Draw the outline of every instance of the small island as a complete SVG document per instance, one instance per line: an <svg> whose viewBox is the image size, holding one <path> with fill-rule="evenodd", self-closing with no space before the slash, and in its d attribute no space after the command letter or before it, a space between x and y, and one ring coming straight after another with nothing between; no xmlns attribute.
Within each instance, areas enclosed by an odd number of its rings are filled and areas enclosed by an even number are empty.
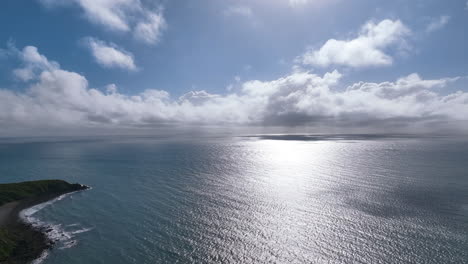
<svg viewBox="0 0 468 264"><path fill-rule="evenodd" d="M16 264L17 263L27 263L39 257L43 251L51 247L52 243L42 230L38 230L20 220L19 215L20 211L55 198L64 194L76 191L88 189L89 187L79 184L71 184L65 181L59 180L42 180L38 181L31 181L18 183L0 184L0 263Z"/></svg>

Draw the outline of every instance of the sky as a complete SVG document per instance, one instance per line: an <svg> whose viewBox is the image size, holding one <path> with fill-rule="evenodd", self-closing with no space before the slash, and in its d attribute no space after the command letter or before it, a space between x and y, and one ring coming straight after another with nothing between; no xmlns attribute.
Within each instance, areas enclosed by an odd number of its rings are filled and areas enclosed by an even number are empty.
<svg viewBox="0 0 468 264"><path fill-rule="evenodd" d="M92 130L123 131L127 129L155 130L181 126L206 127L280 128L287 130L314 132L436 132L445 131L468 132L468 39L468 2L464 0L401 0L391 1L369 0L152 0L5 0L0 9L0 134L46 134L52 131L83 131Z"/></svg>

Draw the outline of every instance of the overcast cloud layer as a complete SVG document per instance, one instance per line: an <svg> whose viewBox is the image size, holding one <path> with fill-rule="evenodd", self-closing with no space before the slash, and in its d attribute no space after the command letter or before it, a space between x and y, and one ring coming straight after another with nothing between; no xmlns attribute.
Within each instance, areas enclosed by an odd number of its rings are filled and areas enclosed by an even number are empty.
<svg viewBox="0 0 468 264"><path fill-rule="evenodd" d="M170 124L198 124L277 125L282 126L331 124L337 127L360 125L377 125L381 124L401 126L442 122L456 124L465 124L456 121L465 121L468 114L468 93L462 91L446 95L441 95L443 89L461 77L456 77L433 80L425 80L415 72L394 81L379 83L361 82L345 87L339 82L343 75L336 70L320 75L304 71L298 71L272 81L263 81L253 80L241 83L230 93L221 95L200 91L190 92L179 98L172 98L168 92L159 90L147 90L139 94L130 96L119 93L115 84L108 85L106 92L91 88L85 77L77 73L62 69L57 62L50 61L33 46L28 46L20 51L16 50L11 52L22 61L22 67L14 70L14 74L28 87L23 93L0 89L0 121L3 128L12 127L50 127L151 126L155 127Z"/></svg>

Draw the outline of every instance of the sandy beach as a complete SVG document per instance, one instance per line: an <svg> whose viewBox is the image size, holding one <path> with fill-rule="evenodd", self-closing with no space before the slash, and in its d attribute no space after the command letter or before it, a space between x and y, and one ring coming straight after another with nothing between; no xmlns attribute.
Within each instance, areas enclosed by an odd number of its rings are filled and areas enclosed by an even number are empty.
<svg viewBox="0 0 468 264"><path fill-rule="evenodd" d="M17 264L22 263L28 263L32 260L37 258L41 255L43 251L51 247L51 242L43 232L34 228L30 225L21 221L19 217L19 212L24 209L39 203L43 203L43 198L36 201L28 200L8 203L0 207L0 229L6 230L8 232L21 244L21 247L15 249L11 258L2 263L13 263Z"/></svg>
<svg viewBox="0 0 468 264"><path fill-rule="evenodd" d="M2 206L0 206L0 227L3 227L10 223L18 217L14 215L15 209L19 204L19 202L10 202L12 203L8 203Z"/></svg>
<svg viewBox="0 0 468 264"><path fill-rule="evenodd" d="M42 253L53 245L53 241L48 238L46 234L47 231L34 227L29 223L24 222L20 218L19 214L23 210L34 206L54 199L64 194L86 189L89 187L79 185L71 185L70 189L40 195L27 198L17 201L7 203L0 206L0 229L4 235L7 234L8 239L15 241L16 245L8 259L0 263L10 263L12 264L27 263L41 256Z"/></svg>

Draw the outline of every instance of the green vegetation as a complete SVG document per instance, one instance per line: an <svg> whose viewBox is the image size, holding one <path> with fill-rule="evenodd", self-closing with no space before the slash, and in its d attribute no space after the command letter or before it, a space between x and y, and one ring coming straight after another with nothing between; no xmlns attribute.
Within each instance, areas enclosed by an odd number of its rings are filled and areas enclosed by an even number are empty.
<svg viewBox="0 0 468 264"><path fill-rule="evenodd" d="M50 247L45 235L39 231L31 228L24 224L18 223L4 228L0 228L0 263L5 264L17 264L28 263L40 256L43 251Z"/></svg>
<svg viewBox="0 0 468 264"><path fill-rule="evenodd" d="M15 248L17 243L16 244L16 240L13 233L12 235L8 230L4 228L0 228L0 261L3 261L7 259L11 254Z"/></svg>
<svg viewBox="0 0 468 264"><path fill-rule="evenodd" d="M52 194L64 193L83 189L83 186L79 184L71 184L61 180L42 180L38 181L33 181L17 183L4 184L0 184L0 206L10 202L17 201L38 196Z"/></svg>
<svg viewBox="0 0 468 264"><path fill-rule="evenodd" d="M2 210L1 206L11 202L20 201L15 209L6 215L9 220L4 226L0 226L0 263L27 263L40 255L42 251L49 247L47 240L44 234L23 223L17 222L19 209L42 202L46 199L50 199L69 192L86 189L88 187L78 184L71 184L61 180L43 180L39 181L35 181L16 183L4 184L0 184L0 210Z"/></svg>

